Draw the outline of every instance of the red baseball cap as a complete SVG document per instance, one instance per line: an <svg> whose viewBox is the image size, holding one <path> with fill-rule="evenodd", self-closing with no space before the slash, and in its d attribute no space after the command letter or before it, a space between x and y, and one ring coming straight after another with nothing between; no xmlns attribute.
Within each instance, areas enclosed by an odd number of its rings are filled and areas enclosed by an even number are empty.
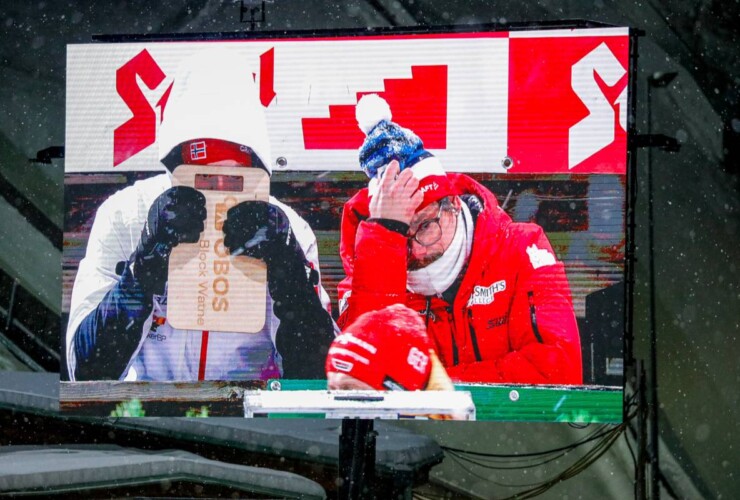
<svg viewBox="0 0 740 500"><path fill-rule="evenodd" d="M249 147L218 139L211 139L203 138L185 142L180 145L181 159L183 164L198 165L205 165L225 160L235 160L241 165L250 167L254 165L261 166L261 163Z"/></svg>
<svg viewBox="0 0 740 500"><path fill-rule="evenodd" d="M378 311L374 311L363 314L340 335L335 338L329 350L325 366L326 373L342 373L352 376L378 390L423 390L427 385L432 368L430 354L431 344L426 332L425 326L418 313L401 304L396 304Z"/></svg>

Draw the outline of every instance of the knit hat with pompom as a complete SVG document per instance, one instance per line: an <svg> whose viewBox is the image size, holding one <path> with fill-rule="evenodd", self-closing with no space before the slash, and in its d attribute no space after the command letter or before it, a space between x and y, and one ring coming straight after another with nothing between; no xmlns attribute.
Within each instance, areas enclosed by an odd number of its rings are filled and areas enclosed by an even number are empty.
<svg viewBox="0 0 740 500"><path fill-rule="evenodd" d="M424 149L422 140L412 131L393 122L390 108L387 102L375 93L362 96L356 107L356 119L361 130L366 134L366 138L359 150L360 167L370 179L369 186L369 195L373 196L387 164L394 159L398 161L401 171L410 167L420 182L419 189L424 195L424 199L419 209L435 201L455 193L439 160L431 153Z"/></svg>

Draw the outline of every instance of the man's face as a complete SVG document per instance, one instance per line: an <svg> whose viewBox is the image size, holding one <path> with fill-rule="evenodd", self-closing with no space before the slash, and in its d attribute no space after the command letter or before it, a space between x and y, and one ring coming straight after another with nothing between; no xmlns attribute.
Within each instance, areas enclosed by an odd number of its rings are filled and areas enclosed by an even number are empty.
<svg viewBox="0 0 740 500"><path fill-rule="evenodd" d="M210 162L205 163L204 166L216 166L237 167L247 167L244 162L236 159L224 159L221 160ZM182 163L185 164L187 163Z"/></svg>
<svg viewBox="0 0 740 500"><path fill-rule="evenodd" d="M374 390L374 388L368 384L356 378L345 373L331 372L327 376L327 385L329 390Z"/></svg>
<svg viewBox="0 0 740 500"><path fill-rule="evenodd" d="M211 166L226 166L241 167L245 167L247 166L242 163L244 162L239 162L238 160L232 159L223 159L225 160L221 160L213 162L210 162L206 165Z"/></svg>
<svg viewBox="0 0 740 500"><path fill-rule="evenodd" d="M440 202L435 202L425 207L414 215L410 224L409 235L418 237L408 239L408 260L407 267L409 271L424 268L440 258L449 247L455 235L457 220L456 212L448 209L440 210ZM423 233L437 231L436 224L439 224L439 239L435 242L426 246L418 242L424 242ZM459 210L459 198L453 197L453 207Z"/></svg>

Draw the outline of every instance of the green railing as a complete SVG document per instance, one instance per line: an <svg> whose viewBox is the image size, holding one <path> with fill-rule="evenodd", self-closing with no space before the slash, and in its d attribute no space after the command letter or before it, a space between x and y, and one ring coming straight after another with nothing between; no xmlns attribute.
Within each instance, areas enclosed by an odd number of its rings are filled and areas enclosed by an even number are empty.
<svg viewBox="0 0 740 500"><path fill-rule="evenodd" d="M487 385L465 384L457 384L455 389L470 392L476 408L476 420L481 421L533 421L544 422L617 423L622 422L623 412L623 392L621 387L603 386L582 386L576 387L556 386ZM283 380L267 382L268 390L326 390L326 382L321 380Z"/></svg>

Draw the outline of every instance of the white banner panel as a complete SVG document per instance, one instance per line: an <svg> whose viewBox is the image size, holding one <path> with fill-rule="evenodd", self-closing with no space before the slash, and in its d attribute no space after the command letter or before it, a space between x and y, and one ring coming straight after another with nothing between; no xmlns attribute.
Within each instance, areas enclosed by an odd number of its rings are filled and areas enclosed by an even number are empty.
<svg viewBox="0 0 740 500"><path fill-rule="evenodd" d="M69 45L68 50L66 172L161 169L157 158L156 133L177 66L198 51L217 43L248 55L254 64L250 70L259 81L271 139L273 161L282 157L290 170L352 170L357 168L357 150L364 138L354 119L354 107L362 93L379 93L388 101L394 113L394 121L417 132L427 148L458 170L489 171L492 164L499 164L506 153L508 58L508 37L483 34L478 37L450 38L435 36L347 39L111 44ZM137 126L129 127L137 133L121 134L132 119Z"/></svg>

